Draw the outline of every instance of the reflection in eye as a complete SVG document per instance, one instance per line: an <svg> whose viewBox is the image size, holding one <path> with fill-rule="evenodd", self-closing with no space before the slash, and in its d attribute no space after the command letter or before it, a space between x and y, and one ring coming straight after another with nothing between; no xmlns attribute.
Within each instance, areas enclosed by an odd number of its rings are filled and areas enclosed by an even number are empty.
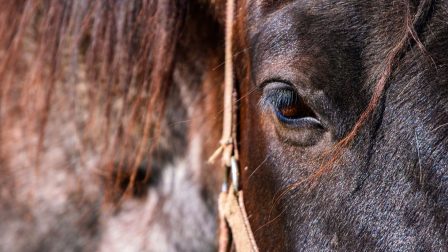
<svg viewBox="0 0 448 252"><path fill-rule="evenodd" d="M293 104L280 108L280 110L281 114L286 117L291 118L297 117L299 114L299 110L298 106L295 105L297 104Z"/></svg>

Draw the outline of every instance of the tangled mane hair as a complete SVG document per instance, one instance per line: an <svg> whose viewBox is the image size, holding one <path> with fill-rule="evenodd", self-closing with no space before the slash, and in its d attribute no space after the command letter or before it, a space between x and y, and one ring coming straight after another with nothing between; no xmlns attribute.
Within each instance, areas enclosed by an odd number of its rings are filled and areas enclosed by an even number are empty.
<svg viewBox="0 0 448 252"><path fill-rule="evenodd" d="M25 137L38 136L30 151L34 157L35 171L39 172L41 164L41 155L45 149L46 135L50 133L47 128L48 123L53 114L60 112L58 94L64 93L63 102L70 103L72 110L68 118L75 120L77 124L76 130L81 142L80 150L84 150L93 144L100 148L100 173L120 179L124 165L133 169L126 181L128 190L133 187L137 174L137 168L143 160L151 158L149 154L154 147L159 129L159 122L170 87L176 51L176 41L180 34L188 1L177 0L169 1L145 0L117 1L102 0L94 1L84 0L74 1L52 0L19 0L17 1L3 1L0 11L0 80L2 84L0 92L1 144L10 133L4 132L9 128L17 128L17 122L21 121L20 127ZM0 146L1 160L6 160L7 156L6 147Z"/></svg>

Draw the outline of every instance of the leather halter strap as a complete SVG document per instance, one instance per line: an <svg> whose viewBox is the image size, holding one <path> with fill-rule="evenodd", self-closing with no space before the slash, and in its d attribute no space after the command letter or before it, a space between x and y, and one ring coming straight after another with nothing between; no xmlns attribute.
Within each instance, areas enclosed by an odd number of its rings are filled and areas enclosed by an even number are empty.
<svg viewBox="0 0 448 252"><path fill-rule="evenodd" d="M222 187L222 191L219 197L219 218L220 222L219 229L219 252L225 252L230 251L233 242L236 251L250 251L259 252L253 235L244 205L243 192L239 187L239 177L240 171L238 165L238 152L236 142L236 95L234 81L232 44L233 36L233 29L235 5L235 0L227 0L226 15L225 54L225 72L224 95L223 131L219 149L212 155L211 160L215 159L220 154L222 154L222 160L225 170L225 180Z"/></svg>

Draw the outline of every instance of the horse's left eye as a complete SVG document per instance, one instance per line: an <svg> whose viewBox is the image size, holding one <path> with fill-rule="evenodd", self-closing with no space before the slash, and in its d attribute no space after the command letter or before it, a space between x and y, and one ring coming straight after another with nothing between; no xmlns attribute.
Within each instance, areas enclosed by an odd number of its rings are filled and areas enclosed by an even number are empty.
<svg viewBox="0 0 448 252"><path fill-rule="evenodd" d="M291 89L286 89L282 90L277 90L277 97L273 97L275 106L276 112L280 120L286 121L308 117L315 117L315 116L311 109L306 105L301 97L297 93L297 92Z"/></svg>
<svg viewBox="0 0 448 252"><path fill-rule="evenodd" d="M263 93L261 103L264 112L268 113L275 120L269 121L274 123L277 135L285 143L301 146L310 146L316 144L321 138L326 131L317 115L300 95L292 85L281 82L272 82L263 86Z"/></svg>
<svg viewBox="0 0 448 252"><path fill-rule="evenodd" d="M267 104L272 108L275 115L280 122L284 124L296 126L300 126L306 124L309 126L309 124L320 124L311 108L307 105L297 92L290 86L286 84L280 83L275 83L269 84L264 88L264 95L263 104Z"/></svg>

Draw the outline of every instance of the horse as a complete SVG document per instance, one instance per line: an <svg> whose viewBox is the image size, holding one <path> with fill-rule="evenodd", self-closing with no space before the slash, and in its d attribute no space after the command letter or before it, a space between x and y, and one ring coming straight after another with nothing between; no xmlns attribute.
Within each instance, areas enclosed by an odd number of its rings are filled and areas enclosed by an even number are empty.
<svg viewBox="0 0 448 252"><path fill-rule="evenodd" d="M207 162L218 146L223 128L223 114L228 108L223 104L226 57L232 62L235 149L240 169L239 187L244 193L244 205L257 248L262 251L447 251L448 195L447 173L448 115L448 21L448 2L443 0L330 0L303 1L235 0L231 25L226 27L227 0L158 0L102 1L19 0L3 2L0 11L0 156L1 164L0 203L0 251L215 251L218 247L218 197L227 170L219 161ZM224 52L225 43L232 43L231 56ZM225 39L229 31L233 34L231 42Z"/></svg>

